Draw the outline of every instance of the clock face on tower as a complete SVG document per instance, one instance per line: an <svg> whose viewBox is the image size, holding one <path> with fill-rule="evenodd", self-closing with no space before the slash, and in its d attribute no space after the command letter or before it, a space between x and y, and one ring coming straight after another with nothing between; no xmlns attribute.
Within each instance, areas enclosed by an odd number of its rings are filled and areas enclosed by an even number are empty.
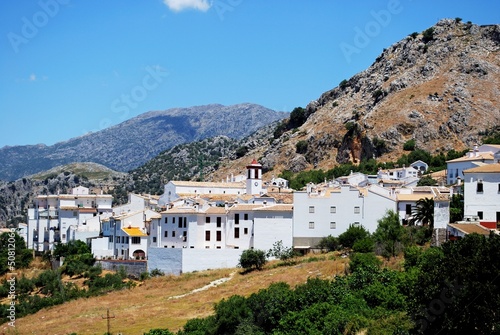
<svg viewBox="0 0 500 335"><path fill-rule="evenodd" d="M258 186L258 182L257 181L253 183L255 184L253 185Z"/></svg>

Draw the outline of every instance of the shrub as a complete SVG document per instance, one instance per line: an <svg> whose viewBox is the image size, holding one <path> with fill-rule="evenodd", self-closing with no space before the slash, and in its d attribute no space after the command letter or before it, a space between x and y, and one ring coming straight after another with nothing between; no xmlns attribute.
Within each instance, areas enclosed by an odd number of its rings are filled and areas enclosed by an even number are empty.
<svg viewBox="0 0 500 335"><path fill-rule="evenodd" d="M434 38L434 28L432 27L429 28L422 32L423 37L422 39L424 43L427 43L433 40Z"/></svg>
<svg viewBox="0 0 500 335"><path fill-rule="evenodd" d="M241 254L239 262L239 266L248 271L254 268L260 271L266 262L265 252L261 250L249 249L247 249Z"/></svg>
<svg viewBox="0 0 500 335"><path fill-rule="evenodd" d="M347 230L343 233L339 235L338 240L341 246L345 248L351 248L353 247L355 242L362 239L369 237L370 233L362 226L357 226L353 224L351 224Z"/></svg>
<svg viewBox="0 0 500 335"><path fill-rule="evenodd" d="M410 34L410 38L411 36L414 40L417 36L418 37L419 34L416 32L412 32L414 33Z"/></svg>
<svg viewBox="0 0 500 335"><path fill-rule="evenodd" d="M321 249L325 249L329 251L334 251L338 249L339 247L339 242L338 238L334 237L331 235L322 238L319 243L317 247Z"/></svg>
<svg viewBox="0 0 500 335"><path fill-rule="evenodd" d="M296 152L300 154L304 154L306 153L308 148L308 145L307 141L303 140L302 140L296 143Z"/></svg>
<svg viewBox="0 0 500 335"><path fill-rule="evenodd" d="M366 253L373 252L374 248L374 242L372 238L370 237L366 237L355 241L353 245L353 251L361 253Z"/></svg>
<svg viewBox="0 0 500 335"><path fill-rule="evenodd" d="M416 141L413 139L409 139L411 140L406 141L403 146L403 150L407 151L411 151L415 150L416 146Z"/></svg>
<svg viewBox="0 0 500 335"><path fill-rule="evenodd" d="M339 85L339 87L343 90L347 87L349 86L348 81L344 79L344 80L341 81Z"/></svg>
<svg viewBox="0 0 500 335"><path fill-rule="evenodd" d="M354 253L350 256L350 260L349 267L351 272L355 272L361 269L366 269L375 270L380 268L382 261L376 257L374 253Z"/></svg>

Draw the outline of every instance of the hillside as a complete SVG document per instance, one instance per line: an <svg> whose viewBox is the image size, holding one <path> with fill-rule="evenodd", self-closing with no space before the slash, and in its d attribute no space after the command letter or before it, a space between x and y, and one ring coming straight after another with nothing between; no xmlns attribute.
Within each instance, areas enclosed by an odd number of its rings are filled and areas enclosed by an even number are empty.
<svg viewBox="0 0 500 335"><path fill-rule="evenodd" d="M342 82L336 87L324 93L305 108L303 124L288 130L251 155L258 156L265 169L277 174L284 170L296 172L313 168L329 169L341 163L358 162L364 159L375 158L385 161L397 159L403 152L403 144L409 140L415 140L417 147L433 154L453 149L463 150L481 142L482 136L496 129L500 123L500 25L480 26L455 20L445 19L421 33L414 33L385 49L369 68ZM250 157L243 157L238 160L227 162L226 166L212 176L215 180L231 171L241 170ZM296 149L299 142L302 150Z"/></svg>
<svg viewBox="0 0 500 335"><path fill-rule="evenodd" d="M38 313L16 320L16 331L21 334L54 335L63 335L75 332L79 335L88 334L102 334L106 332L106 321L101 318L106 315L106 309L110 308L110 314L116 317L110 321L112 333L135 334L142 334L153 328L167 328L173 331L180 329L188 319L207 316L213 313L213 304L238 293L247 296L276 282L286 282L293 286L306 282L307 278L332 279L335 274L343 274L348 259L338 257L333 261L333 255L322 255L314 258L314 262L304 260L304 262L293 266L273 266L272 262L262 271L257 271L244 275L240 273L241 269L232 269L216 270L185 274L181 276L170 276L154 278L146 281L143 285L128 290L112 292L104 296L85 299L80 299L39 311ZM7 330L5 323L1 329L2 333ZM219 285L209 284L218 281Z"/></svg>
<svg viewBox="0 0 500 335"><path fill-rule="evenodd" d="M186 108L175 108L164 111L154 111L145 113L112 127L94 133L88 134L49 146L41 144L36 145L4 147L0 149L0 180L10 181L42 171L47 170L55 166L76 162L92 162L101 164L118 171L128 171L141 165L161 152L178 144L200 140L211 137L222 135L236 139L240 139L251 134L259 128L287 116L286 113L277 112L258 105L247 103L229 106L216 104Z"/></svg>

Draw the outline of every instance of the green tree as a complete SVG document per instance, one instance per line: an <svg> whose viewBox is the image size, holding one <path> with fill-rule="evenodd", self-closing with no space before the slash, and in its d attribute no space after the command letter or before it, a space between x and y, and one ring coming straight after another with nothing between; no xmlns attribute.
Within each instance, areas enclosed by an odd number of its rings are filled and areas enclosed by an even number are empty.
<svg viewBox="0 0 500 335"><path fill-rule="evenodd" d="M284 248L283 243L280 239L280 241L276 241L273 245L273 247L268 251L266 256L269 257L274 257L284 262L290 262L297 256L295 251L294 251L292 247L285 247Z"/></svg>
<svg viewBox="0 0 500 335"><path fill-rule="evenodd" d="M428 225L432 230L434 226L434 200L431 198L421 198L416 202L416 206L409 221L410 225L414 225L420 221L423 225Z"/></svg>
<svg viewBox="0 0 500 335"><path fill-rule="evenodd" d="M396 256L397 252L397 246L402 240L404 233L404 229L401 225L399 221L399 217L397 213L392 210L388 210L384 216L378 221L378 225L374 235L375 240L382 245L383 245L387 256Z"/></svg>
<svg viewBox="0 0 500 335"><path fill-rule="evenodd" d="M453 195L450 202L450 222L454 222L463 220L464 214L464 198L462 194L453 194Z"/></svg>
<svg viewBox="0 0 500 335"><path fill-rule="evenodd" d="M354 245L356 241L366 238L370 236L370 233L362 226L351 224L347 230L343 233L339 235L338 240L341 246L345 248L352 248Z"/></svg>
<svg viewBox="0 0 500 335"><path fill-rule="evenodd" d="M322 238L319 243L317 247L321 249L325 249L329 251L334 251L338 249L339 245L339 243L338 238L334 237L331 235Z"/></svg>
<svg viewBox="0 0 500 335"><path fill-rule="evenodd" d="M422 177L418 180L417 186L433 186L437 185L437 181L430 176L428 175L426 175Z"/></svg>
<svg viewBox="0 0 500 335"><path fill-rule="evenodd" d="M0 275L4 274L9 271L17 269L24 268L28 267L32 260L32 251L26 248L26 244L24 240L16 231L12 230L11 232L5 232L0 235Z"/></svg>
<svg viewBox="0 0 500 335"><path fill-rule="evenodd" d="M254 268L258 270L261 270L266 262L266 253L261 250L252 249L248 249L243 251L240 257L239 262L239 266L248 271Z"/></svg>

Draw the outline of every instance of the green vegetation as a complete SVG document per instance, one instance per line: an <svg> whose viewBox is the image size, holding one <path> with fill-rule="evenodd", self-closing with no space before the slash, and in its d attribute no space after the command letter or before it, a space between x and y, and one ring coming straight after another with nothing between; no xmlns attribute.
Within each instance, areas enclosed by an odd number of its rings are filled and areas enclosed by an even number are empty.
<svg viewBox="0 0 500 335"><path fill-rule="evenodd" d="M418 32L414 32L409 35L412 39L416 39L414 38L418 37L419 33Z"/></svg>
<svg viewBox="0 0 500 335"><path fill-rule="evenodd" d="M411 140L406 141L403 146L403 150L407 151L411 151L415 150L416 146L416 141L413 139L409 139Z"/></svg>
<svg viewBox="0 0 500 335"><path fill-rule="evenodd" d="M384 250L383 255L388 258L392 256L394 258L397 254L397 250L398 244L401 244L404 234L404 228L399 221L399 217L397 213L391 210L389 210L384 217L378 220L378 226L376 230L373 235L375 239L379 244L383 246Z"/></svg>
<svg viewBox="0 0 500 335"><path fill-rule="evenodd" d="M434 38L434 29L435 28L431 27L422 32L423 38L422 36L422 41L425 43L427 43L433 40Z"/></svg>
<svg viewBox="0 0 500 335"><path fill-rule="evenodd" d="M72 241L67 244L61 244L57 245L54 252L55 258L65 258L65 263L58 270L46 270L31 279L24 276L16 277L16 317L19 318L26 315L35 313L41 309L76 299L100 295L115 290L133 287L133 281L126 281L126 274L123 269L113 274L109 273L102 277L102 267L94 265L95 261L87 245L80 241ZM63 282L62 275L81 277L85 278L85 288L80 288L72 282ZM6 298L9 294L10 282L4 279L0 287L0 298ZM0 317L3 322L7 321L8 311L8 305L1 304L0 309ZM31 257L31 251L26 250L29 254Z"/></svg>
<svg viewBox="0 0 500 335"><path fill-rule="evenodd" d="M412 213L412 217L410 220L410 225L414 225L415 223L420 222L425 225L429 225L430 228L433 229L434 223L434 200L431 198L421 198L416 203L416 207Z"/></svg>
<svg viewBox="0 0 500 335"><path fill-rule="evenodd" d="M341 81L339 85L340 89L344 90L345 88L349 86L349 85L348 81L344 79L344 80Z"/></svg>
<svg viewBox="0 0 500 335"><path fill-rule="evenodd" d="M309 115L307 114L305 109L301 107L295 107L292 111L288 120L281 121L278 125L274 131L273 136L275 139L280 137L284 132L297 128L304 124L307 119Z"/></svg>
<svg viewBox="0 0 500 335"><path fill-rule="evenodd" d="M242 252L240 257L239 264L245 271L250 271L254 269L261 270L266 262L266 253L261 250L251 249L247 249Z"/></svg>
<svg viewBox="0 0 500 335"><path fill-rule="evenodd" d="M308 146L308 142L304 140L301 140L296 143L296 152L300 154L305 154L307 152Z"/></svg>
<svg viewBox="0 0 500 335"><path fill-rule="evenodd" d="M5 232L0 235L0 276L14 269L18 269L27 268L30 264L32 260L32 251L26 248L26 244L23 238L16 233L15 229L11 229L11 232Z"/></svg>
<svg viewBox="0 0 500 335"><path fill-rule="evenodd" d="M494 312L500 308L500 287L497 283L500 271L500 263L496 261L500 256L500 235L492 234L488 237L472 234L458 241L445 243L442 248L423 248L413 245L404 250L404 272L382 267L382 261L372 253L355 253L350 256L349 273L330 280L311 278L293 288L282 282L278 282L247 297L234 295L215 304L213 315L189 320L176 335L257 334L417 334L493 334L499 325L500 317ZM160 328L150 335L162 334Z"/></svg>

